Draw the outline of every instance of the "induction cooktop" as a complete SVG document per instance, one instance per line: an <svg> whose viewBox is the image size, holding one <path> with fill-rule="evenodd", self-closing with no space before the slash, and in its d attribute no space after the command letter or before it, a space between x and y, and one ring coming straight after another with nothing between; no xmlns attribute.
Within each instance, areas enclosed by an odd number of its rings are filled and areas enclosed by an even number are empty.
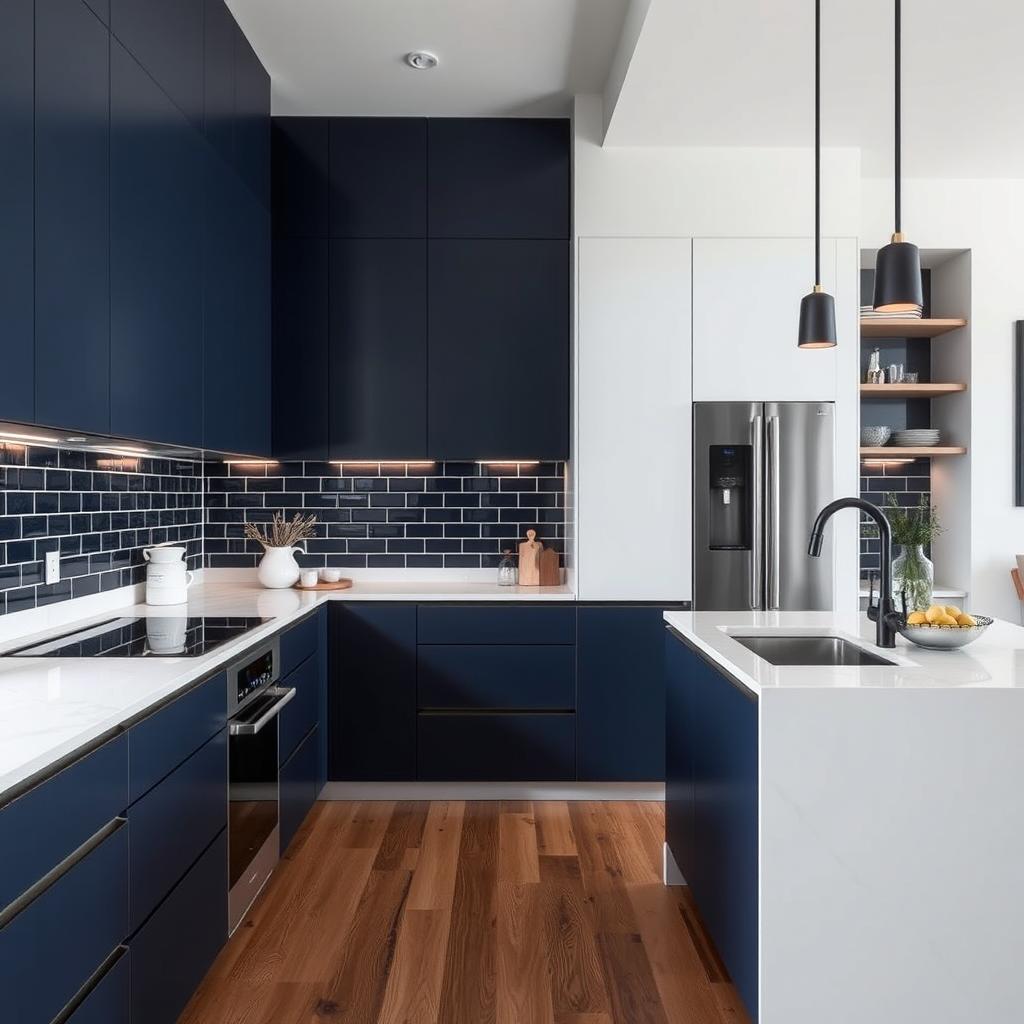
<svg viewBox="0 0 1024 1024"><path fill-rule="evenodd" d="M111 657L195 657L203 655L262 624L266 619L255 617L178 617L162 615L139 617L120 617L98 623L8 652L9 657Z"/></svg>

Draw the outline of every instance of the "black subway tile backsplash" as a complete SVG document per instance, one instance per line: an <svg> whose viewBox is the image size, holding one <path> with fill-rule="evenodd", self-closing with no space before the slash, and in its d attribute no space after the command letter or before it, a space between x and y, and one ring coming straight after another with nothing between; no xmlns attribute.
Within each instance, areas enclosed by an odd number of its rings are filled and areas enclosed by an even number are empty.
<svg viewBox="0 0 1024 1024"><path fill-rule="evenodd" d="M865 464L861 465L861 498L884 508L889 493L894 494L901 505L908 507L916 506L923 495L927 501L931 501L930 482L930 465L928 460L917 460L908 464L877 465ZM862 517L860 547L860 571L862 580L866 580L870 572L878 572L881 564L880 543L870 522L866 517ZM900 549L895 546L894 556Z"/></svg>
<svg viewBox="0 0 1024 1024"><path fill-rule="evenodd" d="M505 548L514 549L532 527L542 540L564 554L565 465L549 463L492 466L466 462L419 464L338 464L311 462L259 465L232 464L208 470L206 484L208 498L205 532L206 564L211 567L256 566L262 553L259 545L243 540L243 522L267 522L274 512L312 514L318 518L317 535L298 559L303 566L353 568L495 568Z"/></svg>
<svg viewBox="0 0 1024 1024"><path fill-rule="evenodd" d="M185 545L189 567L196 570L202 563L203 523L203 463L142 457L125 457L104 453L4 444L0 446L0 487L4 501L0 507L0 613L10 613L141 582L144 578L143 548L167 540ZM61 581L49 586L44 583L43 557L52 550L61 552Z"/></svg>

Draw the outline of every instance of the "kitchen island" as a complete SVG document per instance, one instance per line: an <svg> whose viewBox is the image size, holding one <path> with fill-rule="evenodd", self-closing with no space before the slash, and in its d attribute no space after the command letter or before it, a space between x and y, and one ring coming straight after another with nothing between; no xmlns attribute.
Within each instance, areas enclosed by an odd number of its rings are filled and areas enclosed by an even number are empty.
<svg viewBox="0 0 1024 1024"><path fill-rule="evenodd" d="M1024 990L1019 964L1019 921L1024 910L1024 878L1020 869L1024 816L1018 788L1024 775L1024 629L999 620L970 647L957 652L929 652L898 638L895 651L874 648L874 625L865 619L822 613L668 612L666 881L686 880L751 1015L764 1024L801 1024L908 1021L929 1023L1019 1019ZM892 664L852 666L772 666L735 638L774 635L842 637Z"/></svg>

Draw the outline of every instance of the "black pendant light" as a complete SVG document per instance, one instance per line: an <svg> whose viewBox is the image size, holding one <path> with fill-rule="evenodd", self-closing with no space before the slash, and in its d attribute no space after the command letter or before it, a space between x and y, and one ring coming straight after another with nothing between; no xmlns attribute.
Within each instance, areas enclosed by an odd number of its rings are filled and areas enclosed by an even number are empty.
<svg viewBox="0 0 1024 1024"><path fill-rule="evenodd" d="M879 250L876 260L873 303L875 310L896 315L919 311L923 306L923 293L919 250L917 246L905 241L901 228L901 0L895 0L895 119L894 179L895 183L894 230L890 243Z"/></svg>
<svg viewBox="0 0 1024 1024"><path fill-rule="evenodd" d="M821 221L820 206L821 151L820 128L820 0L816 0L815 5L815 274L813 291L801 299L798 333L798 347L806 349L817 349L830 348L836 346L835 304L832 296L822 290L820 268Z"/></svg>

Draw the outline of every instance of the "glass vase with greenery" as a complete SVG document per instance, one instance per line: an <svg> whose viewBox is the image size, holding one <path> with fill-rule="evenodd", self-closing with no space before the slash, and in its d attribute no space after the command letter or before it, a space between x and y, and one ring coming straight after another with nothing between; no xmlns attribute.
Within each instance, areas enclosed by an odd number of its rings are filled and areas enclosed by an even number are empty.
<svg viewBox="0 0 1024 1024"><path fill-rule="evenodd" d="M885 514L891 528L893 542L901 545L901 552L892 565L893 593L897 608L906 612L927 610L933 602L934 566L924 551L941 530L936 508L930 504L926 496L922 493L916 506L906 507L901 505L896 494L890 492L886 498ZM906 594L906 608L902 603Z"/></svg>

